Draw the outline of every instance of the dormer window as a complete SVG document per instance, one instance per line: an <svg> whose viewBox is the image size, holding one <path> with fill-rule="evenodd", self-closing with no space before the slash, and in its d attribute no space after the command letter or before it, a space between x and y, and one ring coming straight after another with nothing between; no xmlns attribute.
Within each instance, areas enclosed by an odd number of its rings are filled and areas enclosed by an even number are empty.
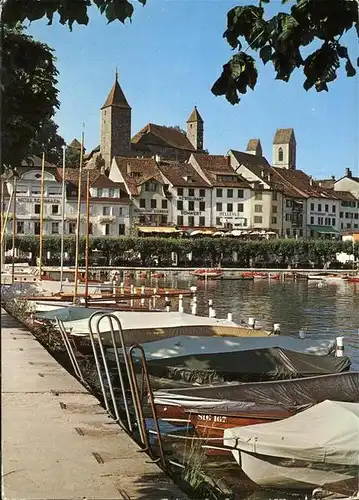
<svg viewBox="0 0 359 500"><path fill-rule="evenodd" d="M184 176L183 179L187 182L192 182L192 177L188 175L189 176Z"/></svg>
<svg viewBox="0 0 359 500"><path fill-rule="evenodd" d="M281 148L279 148L278 151L278 161L282 162L284 159L283 149Z"/></svg>

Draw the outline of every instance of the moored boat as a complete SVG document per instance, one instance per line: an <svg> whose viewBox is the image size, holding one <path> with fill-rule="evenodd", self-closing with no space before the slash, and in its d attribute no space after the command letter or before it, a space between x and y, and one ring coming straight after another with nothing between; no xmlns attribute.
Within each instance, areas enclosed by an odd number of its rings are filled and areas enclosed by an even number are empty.
<svg viewBox="0 0 359 500"><path fill-rule="evenodd" d="M185 335L190 336L208 337L212 336L229 337L267 337L271 334L263 330L254 330L237 325L231 321L210 318L177 312L131 312L127 311L121 312L116 311L114 314L120 321L125 334L125 340L126 344L141 343ZM88 319L66 322L66 328L76 342L76 337L88 338ZM112 347L112 345L109 320L106 318L100 323L100 334L103 344L108 347Z"/></svg>
<svg viewBox="0 0 359 500"><path fill-rule="evenodd" d="M224 271L220 268L200 268L190 272L190 275L197 277L197 279L220 279L224 275Z"/></svg>
<svg viewBox="0 0 359 500"><path fill-rule="evenodd" d="M358 477L359 407L359 403L346 403L327 400L282 421L234 428L224 430L223 445L232 448L233 456L247 476L259 486L280 489L292 489L309 490L319 486L330 490L331 486L337 490L342 487L342 492L347 494L351 484L354 489L351 493L357 491Z"/></svg>
<svg viewBox="0 0 359 500"><path fill-rule="evenodd" d="M242 382L274 380L314 376L348 371L351 364L349 357L320 356L287 350L280 347L267 347L249 350L208 354L197 354L164 359L152 359L147 362L149 372L154 376L176 380L183 380L187 382L200 384L219 383L234 381Z"/></svg>
<svg viewBox="0 0 359 500"><path fill-rule="evenodd" d="M346 372L295 379L281 380L263 382L218 384L180 388L173 388L155 391L154 395L157 412L160 418L179 423L190 421L196 426L196 422L200 423L199 433L214 437L222 434L225 428L233 426L232 424L243 425L243 418L251 418L251 407L244 416L244 403L255 403L257 407L283 410L295 413L306 407L312 406L329 398L346 402L359 402L359 372ZM204 414L206 417L197 417Z"/></svg>

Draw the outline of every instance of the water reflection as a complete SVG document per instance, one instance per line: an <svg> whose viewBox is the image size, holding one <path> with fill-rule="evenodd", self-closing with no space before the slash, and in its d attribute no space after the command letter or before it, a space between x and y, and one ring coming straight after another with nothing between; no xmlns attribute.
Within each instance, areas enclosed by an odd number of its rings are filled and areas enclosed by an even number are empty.
<svg viewBox="0 0 359 500"><path fill-rule="evenodd" d="M325 284L321 287L314 281L281 282L268 280L240 281L210 281L206 282L192 279L182 280L173 275L165 282L169 285L187 288L194 283L198 288L198 304L197 313L201 315L208 315L208 300L213 298L213 305L218 318L225 318L228 312L232 312L234 321L246 320L250 317L254 317L263 327L270 329L274 323L280 323L282 334L298 335L299 330L304 330L308 336L327 337L346 336L345 353L351 356L353 363L353 369L359 369L359 284L344 282ZM185 311L190 311L188 302Z"/></svg>

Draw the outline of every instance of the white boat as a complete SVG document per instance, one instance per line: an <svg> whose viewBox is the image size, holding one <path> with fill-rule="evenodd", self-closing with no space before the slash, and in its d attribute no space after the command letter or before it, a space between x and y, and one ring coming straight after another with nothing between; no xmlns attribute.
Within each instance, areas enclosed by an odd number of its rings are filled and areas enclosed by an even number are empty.
<svg viewBox="0 0 359 500"><path fill-rule="evenodd" d="M240 326L233 322L214 318L203 317L179 312L139 312L117 311L112 313L120 320L126 343L130 344L135 342L142 343L161 339L186 335L187 336L211 336L215 335L219 336L246 337L268 337L270 333L263 330L255 330ZM88 336L88 319L72 321L66 322L65 326L68 332L73 336L77 336L84 337ZM111 340L109 319L105 318L99 324L101 338L104 344L110 347L112 346Z"/></svg>
<svg viewBox="0 0 359 500"><path fill-rule="evenodd" d="M312 274L308 274L308 279L311 280L321 281L332 282L341 282L347 279L347 276L342 274L336 274L324 272L322 273Z"/></svg>
<svg viewBox="0 0 359 500"><path fill-rule="evenodd" d="M359 435L359 403L346 403L327 400L311 408L286 419L277 422L225 429L223 442L225 446L230 447L233 455L245 474L254 482L262 487L286 489L308 490L317 487L334 488L343 488L343 493L355 493L357 489L359 468L359 455L358 451ZM353 491L347 491L353 484Z"/></svg>
<svg viewBox="0 0 359 500"><path fill-rule="evenodd" d="M292 351L323 356L327 355L335 348L336 340L330 340L302 339L288 336L252 337L215 337L185 336L180 336L143 343L142 346L145 352L147 360L171 358L189 355L218 353L259 349L269 347L279 347ZM114 356L113 351L109 349L109 357Z"/></svg>
<svg viewBox="0 0 359 500"><path fill-rule="evenodd" d="M72 302L58 301L30 301L29 299L28 303L35 312L43 313L58 310L62 310L68 308L72 306Z"/></svg>
<svg viewBox="0 0 359 500"><path fill-rule="evenodd" d="M87 319L95 312L100 311L104 313L111 313L112 309L90 308L80 306L70 305L68 306L61 307L57 307L54 309L49 309L42 311L37 309L36 317L41 320L42 319L53 321L57 318L64 322L79 320L83 319Z"/></svg>

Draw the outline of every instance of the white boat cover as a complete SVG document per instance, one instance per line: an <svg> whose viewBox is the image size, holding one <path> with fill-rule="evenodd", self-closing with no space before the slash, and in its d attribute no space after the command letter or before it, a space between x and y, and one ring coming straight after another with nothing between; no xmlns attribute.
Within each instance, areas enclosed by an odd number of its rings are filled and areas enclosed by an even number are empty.
<svg viewBox="0 0 359 500"><path fill-rule="evenodd" d="M117 311L112 314L118 317L121 323L123 330L150 329L168 328L190 326L207 326L211 325L232 326L236 326L235 323L220 319L197 316L185 313L175 312L143 312L121 311ZM66 328L71 330L72 334L83 333L88 332L88 319L83 319L79 320L66 322ZM100 324L100 331L105 332L110 330L110 324L108 319L104 318Z"/></svg>
<svg viewBox="0 0 359 500"><path fill-rule="evenodd" d="M327 400L291 417L277 422L225 429L224 434L224 444L234 449L259 455L309 461L317 463L336 464L352 466L359 466L359 455L358 451L359 435L359 403L346 403Z"/></svg>
<svg viewBox="0 0 359 500"><path fill-rule="evenodd" d="M143 343L142 346L144 348L147 360L169 358L194 354L207 354L234 351L240 351L265 348L268 347L279 347L296 352L308 353L318 355L328 355L335 345L335 340L300 339L288 336L252 337L211 337L189 336L176 336L178 337L166 338L155 341Z"/></svg>
<svg viewBox="0 0 359 500"><path fill-rule="evenodd" d="M63 321L63 322L74 321L82 319L86 319L90 317L94 312L101 311L104 313L112 313L113 311L109 309L105 309L97 308L99 309L92 308L88 308L80 306L74 306L73 305L66 307L60 307L56 306L56 308L52 310L46 310L45 312L37 310L38 311L36 315L38 319L45 319L53 322L57 318Z"/></svg>
<svg viewBox="0 0 359 500"><path fill-rule="evenodd" d="M28 301L29 304L35 311L40 313L45 312L62 311L70 307L71 307L72 302L58 301Z"/></svg>

